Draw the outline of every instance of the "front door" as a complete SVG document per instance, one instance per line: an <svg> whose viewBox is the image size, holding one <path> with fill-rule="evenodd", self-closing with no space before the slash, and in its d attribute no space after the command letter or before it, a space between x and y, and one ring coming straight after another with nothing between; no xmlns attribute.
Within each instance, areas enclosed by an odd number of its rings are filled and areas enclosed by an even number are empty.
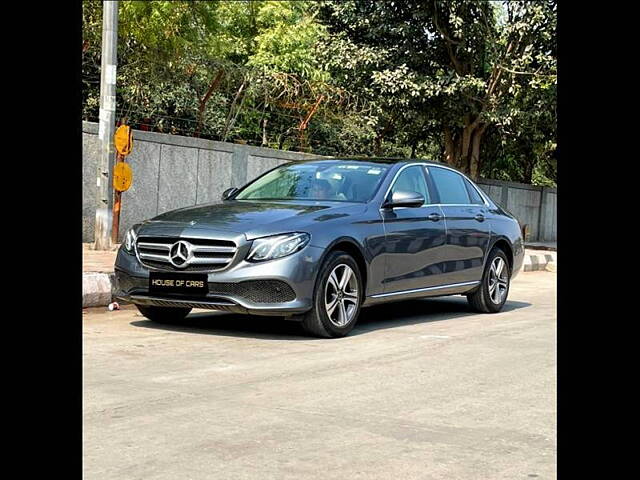
<svg viewBox="0 0 640 480"><path fill-rule="evenodd" d="M418 164L402 168L389 192L389 197L396 191L416 192L425 196L425 205L416 208L403 207L381 210L385 232L385 268L384 293L404 291L434 286L442 284L443 264L446 246L446 233L442 209L433 203L433 197L426 183L424 168Z"/></svg>

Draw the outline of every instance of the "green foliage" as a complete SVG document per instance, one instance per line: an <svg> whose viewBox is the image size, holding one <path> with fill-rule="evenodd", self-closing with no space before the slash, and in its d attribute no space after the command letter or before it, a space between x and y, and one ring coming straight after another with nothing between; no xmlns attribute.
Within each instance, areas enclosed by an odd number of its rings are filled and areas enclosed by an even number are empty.
<svg viewBox="0 0 640 480"><path fill-rule="evenodd" d="M119 13L118 79L118 115L129 119L130 123L163 131L221 139L238 137L261 142L260 123L266 118L272 130L285 131L300 122L299 113L274 106L274 101L307 103L316 99L319 94L329 91L325 82L328 77L313 50L325 31L323 26L314 20L317 8L315 2L197 2L121 1ZM84 102L84 118L95 120L98 115L99 99L100 43L102 4L96 0L83 3L84 36L85 44L83 56ZM220 70L224 73L223 79L207 98L208 91ZM201 121L198 112L204 104Z"/></svg>
<svg viewBox="0 0 640 480"><path fill-rule="evenodd" d="M317 59L315 47L325 34L325 28L315 20L315 14L316 6L315 2L299 2L267 2L259 9L257 23L259 32L255 38L255 51L247 63L251 66L262 67L271 71L295 74L302 78L314 81L325 82L329 80L327 72L323 70Z"/></svg>
<svg viewBox="0 0 640 480"><path fill-rule="evenodd" d="M119 35L135 48L138 53L153 54L155 61L172 61L185 54L194 55L216 54L220 52L221 47L218 42L216 33L220 30L216 13L218 1L196 2L155 1L122 1L119 10Z"/></svg>
<svg viewBox="0 0 640 480"><path fill-rule="evenodd" d="M428 2L379 2L371 1L325 2L322 11L330 33L329 66L334 80L343 82L369 100L379 136L388 138L405 134L411 143L422 142L429 145L444 144L447 161L470 172L485 170L473 146L476 139L479 149L484 132L491 126L500 127L503 140L514 143L524 138L526 129L543 123L542 118L526 119L527 128L518 130L511 127L531 113L526 109L537 108L544 112L555 112L555 96L539 94L537 106L527 100L534 92L555 89L555 1L494 3L452 0ZM528 162L540 158L541 144L527 153ZM555 122L554 114L545 121ZM528 168L524 178L530 177Z"/></svg>
<svg viewBox="0 0 640 480"><path fill-rule="evenodd" d="M309 149L325 155L423 156L451 163L476 175L519 181L554 184L557 170L555 130L556 80L556 3L552 0L532 2L503 2L455 0L384 2L369 0L343 1L120 1L119 18L117 114L139 128L282 148ZM94 0L83 1L83 118L94 121L98 118L102 2Z"/></svg>

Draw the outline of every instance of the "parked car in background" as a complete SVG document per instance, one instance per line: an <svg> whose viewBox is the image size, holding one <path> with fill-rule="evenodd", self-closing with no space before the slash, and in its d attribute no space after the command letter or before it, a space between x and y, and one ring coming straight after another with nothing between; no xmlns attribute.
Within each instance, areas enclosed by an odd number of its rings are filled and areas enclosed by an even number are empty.
<svg viewBox="0 0 640 480"><path fill-rule="evenodd" d="M444 295L465 295L474 310L491 314L501 310L507 299L510 282L522 267L525 248L517 220L493 202L465 175L447 166L435 162L370 159L355 160L331 159L289 163L271 170L241 188L228 189L220 202L170 211L136 225L128 231L116 259L117 298L134 303L145 317L158 322L179 321L195 307L248 314L285 316L300 321L308 333L323 337L347 336L356 323L362 308L385 302Z"/></svg>

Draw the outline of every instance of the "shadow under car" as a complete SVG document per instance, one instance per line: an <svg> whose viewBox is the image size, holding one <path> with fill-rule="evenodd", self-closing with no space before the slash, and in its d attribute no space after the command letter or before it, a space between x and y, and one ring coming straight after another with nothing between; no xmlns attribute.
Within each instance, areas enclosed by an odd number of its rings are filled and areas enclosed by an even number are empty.
<svg viewBox="0 0 640 480"><path fill-rule="evenodd" d="M258 338L266 340L322 340L305 335L300 322L286 320L282 317L271 317L255 316L214 311L197 311L191 313L182 321L171 323L158 323L144 319L132 321L131 326L205 335L215 335ZM401 301L363 308L356 325L348 337L356 336L379 330L417 324L444 321L468 316L483 315L473 311L463 296L451 296ZM531 303L507 300L501 312L507 312L531 306Z"/></svg>

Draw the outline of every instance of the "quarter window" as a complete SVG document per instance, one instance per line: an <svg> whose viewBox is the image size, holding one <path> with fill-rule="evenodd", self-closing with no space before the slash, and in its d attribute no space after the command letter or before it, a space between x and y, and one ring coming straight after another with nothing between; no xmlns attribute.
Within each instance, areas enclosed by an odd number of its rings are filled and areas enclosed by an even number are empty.
<svg viewBox="0 0 640 480"><path fill-rule="evenodd" d="M476 204L483 205L484 201L480 195L477 190L468 180L463 178L464 181L471 199L471 204Z"/></svg>
<svg viewBox="0 0 640 480"><path fill-rule="evenodd" d="M391 191L391 195L397 191L414 192L422 194L424 196L426 204L432 203L430 197L427 187L424 175L420 166L410 166L412 167L405 168L397 177Z"/></svg>
<svg viewBox="0 0 640 480"><path fill-rule="evenodd" d="M451 170L435 167L429 167L429 171L439 194L441 204L461 204L465 205L471 203L465 183L465 179L459 174Z"/></svg>

